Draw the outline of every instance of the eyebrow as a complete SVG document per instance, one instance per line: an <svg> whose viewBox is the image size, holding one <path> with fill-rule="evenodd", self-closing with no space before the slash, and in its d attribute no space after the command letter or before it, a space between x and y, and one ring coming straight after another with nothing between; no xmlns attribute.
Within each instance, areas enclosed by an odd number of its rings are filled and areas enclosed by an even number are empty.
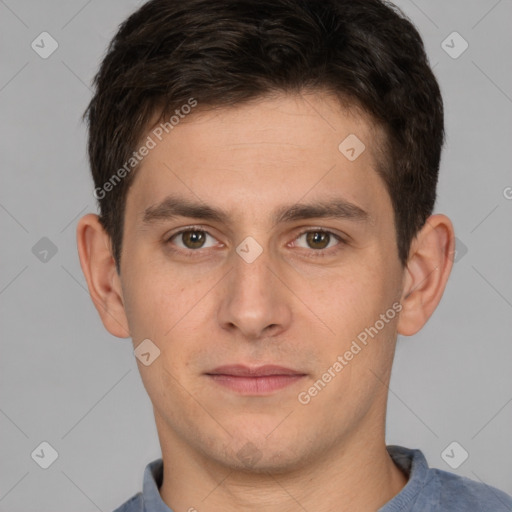
<svg viewBox="0 0 512 512"><path fill-rule="evenodd" d="M275 210L271 218L274 227L280 223L290 222L315 218L329 218L344 219L354 221L368 221L370 216L367 212L358 206L342 198L335 198L324 201L318 201L307 203L298 203L282 206ZM228 213L221 209L174 196L168 196L161 203L149 207L144 210L142 222L147 225L157 221L168 220L179 217L185 217L194 218L226 224L230 224L230 217Z"/></svg>

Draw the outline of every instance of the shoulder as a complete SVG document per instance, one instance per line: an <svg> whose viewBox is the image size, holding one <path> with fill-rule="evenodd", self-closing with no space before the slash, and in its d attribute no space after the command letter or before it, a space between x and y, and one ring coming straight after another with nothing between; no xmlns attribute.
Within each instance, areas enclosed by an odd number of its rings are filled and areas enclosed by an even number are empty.
<svg viewBox="0 0 512 512"><path fill-rule="evenodd" d="M112 512L144 512L144 506L143 504L142 493L139 492L119 507Z"/></svg>
<svg viewBox="0 0 512 512"><path fill-rule="evenodd" d="M494 512L512 512L512 497L498 489L489 485L452 473L435 468L431 468L429 471L434 473L439 482L439 503L442 510L461 512L480 512L486 510Z"/></svg>

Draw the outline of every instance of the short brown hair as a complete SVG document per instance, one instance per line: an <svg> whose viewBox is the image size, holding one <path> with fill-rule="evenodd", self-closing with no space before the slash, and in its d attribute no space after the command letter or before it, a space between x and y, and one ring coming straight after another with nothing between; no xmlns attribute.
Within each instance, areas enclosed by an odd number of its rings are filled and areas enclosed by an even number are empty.
<svg viewBox="0 0 512 512"><path fill-rule="evenodd" d="M95 93L84 114L89 126L88 154L96 190L100 189L130 157L148 128L148 121L160 112L163 118L194 98L201 106L231 106L276 92L300 92L306 89L326 90L362 109L386 129L387 140L385 146L386 164L379 169L393 204L399 258L403 266L407 261L411 242L434 208L441 151L444 140L443 104L438 84L428 63L421 37L413 25L397 7L382 0L150 0L120 26L94 79ZM120 273L123 221L127 192L134 175L133 171L99 198L100 220L112 242L113 257Z"/></svg>

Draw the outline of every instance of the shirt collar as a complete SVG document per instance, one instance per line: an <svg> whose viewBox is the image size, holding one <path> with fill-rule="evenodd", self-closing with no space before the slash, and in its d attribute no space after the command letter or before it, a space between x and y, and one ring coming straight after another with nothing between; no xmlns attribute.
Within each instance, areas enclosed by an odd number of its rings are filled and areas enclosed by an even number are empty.
<svg viewBox="0 0 512 512"><path fill-rule="evenodd" d="M435 472L429 470L427 461L423 453L418 449L411 449L396 445L387 445L387 450L394 462L404 473L408 478L407 483L399 493L378 510L378 512L407 512L415 510L438 510L434 506L437 501L438 483L435 477ZM423 492L424 488L429 486L428 492Z"/></svg>
<svg viewBox="0 0 512 512"><path fill-rule="evenodd" d="M162 484L163 478L163 460L160 458L149 463L146 467L144 473L142 499L144 512L173 512L163 501L160 495L159 488Z"/></svg>

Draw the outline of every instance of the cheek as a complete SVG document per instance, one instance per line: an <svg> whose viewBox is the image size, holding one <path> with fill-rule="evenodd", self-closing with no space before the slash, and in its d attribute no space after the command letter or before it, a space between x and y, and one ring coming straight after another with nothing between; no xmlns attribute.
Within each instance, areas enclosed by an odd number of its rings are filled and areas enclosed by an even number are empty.
<svg viewBox="0 0 512 512"><path fill-rule="evenodd" d="M385 323L379 322L377 325L379 338L388 337L393 331L398 316L392 307L399 295L393 272L389 267L385 258L375 255L371 258L362 260L357 264L346 270L336 272L318 282L324 284L324 292L313 295L309 294L309 298L316 296L315 311L329 328L336 349L340 349L350 345L352 341L361 333L368 332L364 329L370 329L389 310Z"/></svg>
<svg viewBox="0 0 512 512"><path fill-rule="evenodd" d="M178 274L168 265L152 271L141 272L131 280L127 289L127 298L125 302L131 331L138 340L149 338L155 341L162 351L173 345L175 339L189 338L199 333L193 333L203 320L212 316L207 313L208 300L204 298L215 281L211 282L203 277L187 273L186 277L182 273Z"/></svg>
<svg viewBox="0 0 512 512"><path fill-rule="evenodd" d="M361 262L344 266L340 269L326 274L316 281L315 288L310 289L307 296L316 298L316 306L320 312L324 312L332 318L334 323L350 324L365 316L365 313L372 309L380 291L376 278L378 274L373 267L366 268Z"/></svg>
<svg viewBox="0 0 512 512"><path fill-rule="evenodd" d="M135 275L132 274L123 288L125 303L125 308L133 339L135 344L144 338L157 339L172 326L169 313L177 309L172 307L176 300L176 290L172 281L168 282L155 273L140 272Z"/></svg>

